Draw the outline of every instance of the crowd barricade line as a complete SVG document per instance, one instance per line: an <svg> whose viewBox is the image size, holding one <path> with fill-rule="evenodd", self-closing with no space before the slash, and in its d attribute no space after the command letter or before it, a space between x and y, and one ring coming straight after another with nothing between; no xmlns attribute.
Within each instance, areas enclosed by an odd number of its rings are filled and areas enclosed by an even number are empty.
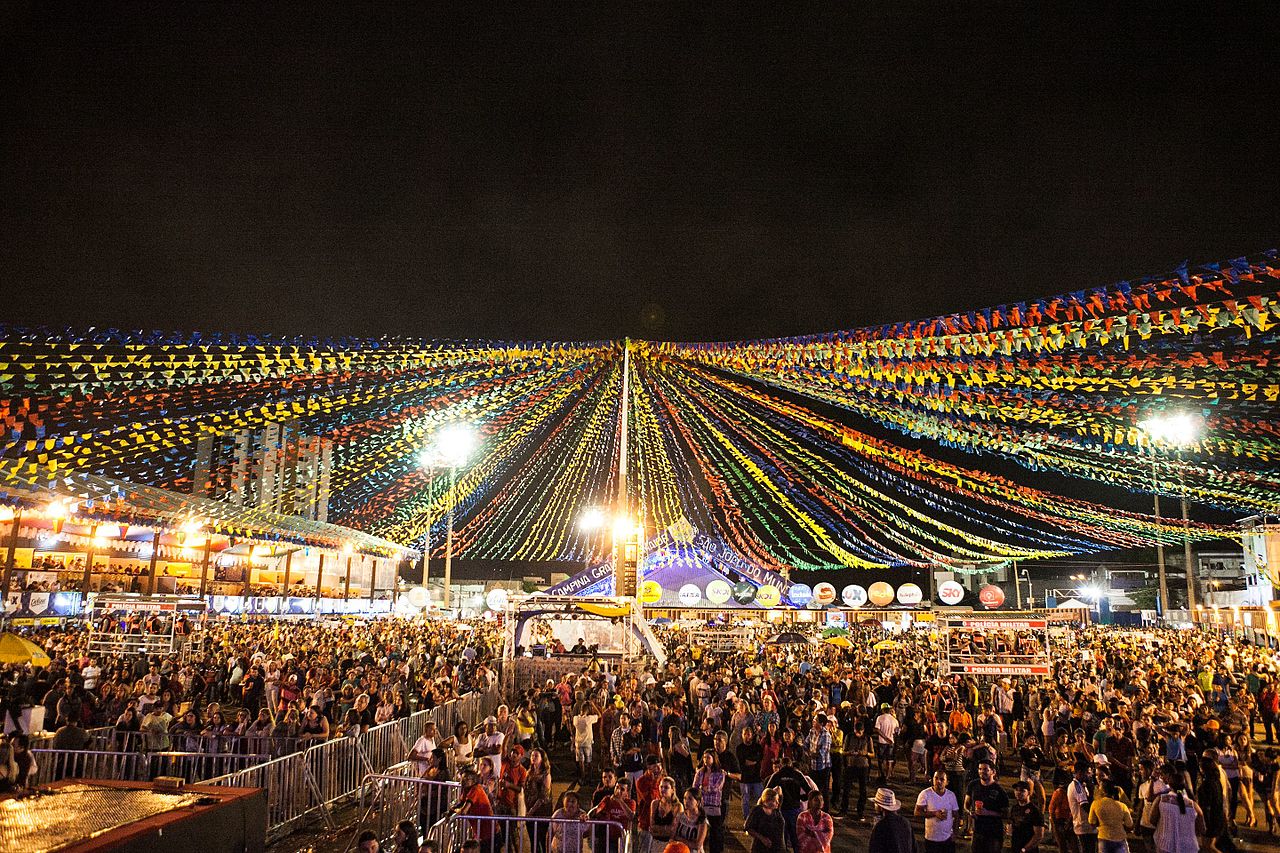
<svg viewBox="0 0 1280 853"><path fill-rule="evenodd" d="M92 750L123 752L171 752L201 753L210 755L231 754L268 756L273 758L300 751L302 742L296 737L261 735L213 735L172 732L162 734L140 731L117 730L113 727L99 727L88 731Z"/></svg>
<svg viewBox="0 0 1280 853"><path fill-rule="evenodd" d="M108 779L141 782L148 782L159 776L178 776L193 784L211 776L220 776L264 763L269 756L232 754L210 755L201 753L159 752L146 753L109 751L45 749L33 749L39 768L38 784L44 784L69 778L92 779Z"/></svg>
<svg viewBox="0 0 1280 853"><path fill-rule="evenodd" d="M449 810L459 795L461 787L457 782L428 780L409 775L407 765L399 765L405 772L371 774L364 779L364 788L369 792L369 800L355 829L357 835L366 830L374 830L382 840L390 839L400 821L410 820L421 830L423 837L436 839L438 851L451 851L455 850L448 825Z"/></svg>
<svg viewBox="0 0 1280 853"><path fill-rule="evenodd" d="M473 727L495 710L500 701L497 687L482 693L475 693L370 729L361 734L330 740L253 766L220 773L205 779L203 783L235 787L261 787L266 789L268 800L268 841L274 841L290 833L302 821L318 815L329 827L333 828L332 807L341 800L355 796L362 805L366 795L372 797L375 792L369 791L366 780L389 768L408 768L407 755L428 722L435 722L442 739L454 720L467 720Z"/></svg>

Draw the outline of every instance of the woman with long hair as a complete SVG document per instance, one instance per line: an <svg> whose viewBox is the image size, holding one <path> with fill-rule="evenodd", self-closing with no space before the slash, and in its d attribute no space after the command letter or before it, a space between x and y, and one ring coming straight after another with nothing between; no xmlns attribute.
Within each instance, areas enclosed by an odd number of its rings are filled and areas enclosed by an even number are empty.
<svg viewBox="0 0 1280 853"><path fill-rule="evenodd" d="M692 787L685 791L682 801L682 808L676 818L673 829L673 839L681 842L688 846L690 853L702 853L709 833L709 823L702 806L701 795L698 788Z"/></svg>
<svg viewBox="0 0 1280 853"><path fill-rule="evenodd" d="M702 752L702 765L694 776L693 787L701 792L702 808L708 823L707 853L723 853L725 817L723 803L727 774L720 766L717 753L713 749Z"/></svg>
<svg viewBox="0 0 1280 853"><path fill-rule="evenodd" d="M764 788L744 824L744 829L752 839L751 853L777 853L782 849L786 832L785 821L780 811L781 797L780 788Z"/></svg>
<svg viewBox="0 0 1280 853"><path fill-rule="evenodd" d="M1238 798L1245 811L1248 825L1255 828L1259 825L1255 807L1254 772L1253 773L1254 756L1250 736L1245 732L1239 732L1234 736L1235 748L1238 759L1238 771L1239 779Z"/></svg>
<svg viewBox="0 0 1280 853"><path fill-rule="evenodd" d="M525 804L525 813L527 817L549 818L553 813L551 768L545 751L541 748L533 748L529 754L529 767L523 783L523 793ZM530 853L542 853L547 849L549 824L544 822L531 822L528 827L530 839Z"/></svg>
<svg viewBox="0 0 1280 853"><path fill-rule="evenodd" d="M767 779L779 768L782 743L776 711L772 718L763 726L760 741L762 752L761 769L761 779Z"/></svg>
<svg viewBox="0 0 1280 853"><path fill-rule="evenodd" d="M1145 809L1143 823L1154 828L1152 842L1156 853L1198 853L1200 846L1198 838L1206 835L1208 829L1201 806L1187 793L1185 775L1170 764L1164 764L1159 773L1169 789L1158 796ZM1206 839L1206 849L1214 849L1213 842Z"/></svg>
<svg viewBox="0 0 1280 853"><path fill-rule="evenodd" d="M677 794L676 782L671 776L665 776L659 781L658 796L650 804L650 817L649 822L652 841L649 853L654 853L664 848L667 842L673 839L675 822L682 805Z"/></svg>

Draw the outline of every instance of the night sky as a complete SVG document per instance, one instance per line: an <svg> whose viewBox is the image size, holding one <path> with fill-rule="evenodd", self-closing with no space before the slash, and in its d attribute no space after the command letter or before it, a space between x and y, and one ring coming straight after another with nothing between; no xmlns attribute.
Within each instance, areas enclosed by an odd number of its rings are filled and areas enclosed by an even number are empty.
<svg viewBox="0 0 1280 853"><path fill-rule="evenodd" d="M694 340L789 335L910 318L1055 293L1280 245L1276 31L1264 22L1170 17L1174 3L1142 3L1139 11L1020 15L1026 4L856 4L857 13L752 12L703 4L545 4L555 11L404 18L401 3L334 11L297 3L272 12L226 4L8 4L0 14L0 270L7 322L189 329L474 338L590 339L636 337Z"/></svg>

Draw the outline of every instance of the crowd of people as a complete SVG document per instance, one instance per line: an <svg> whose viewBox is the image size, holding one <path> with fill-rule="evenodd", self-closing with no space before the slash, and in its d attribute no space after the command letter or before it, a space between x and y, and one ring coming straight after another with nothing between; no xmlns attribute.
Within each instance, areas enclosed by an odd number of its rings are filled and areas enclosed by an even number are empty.
<svg viewBox="0 0 1280 853"><path fill-rule="evenodd" d="M729 652L709 652L677 628L664 633L668 662L616 676L593 660L518 696L481 730L423 746L423 776L462 781L458 813L603 820L635 832L636 851L657 853L674 840L696 853L722 853L729 839L728 816L740 806L744 841L754 853L828 853L838 822L867 825L872 853L949 853L965 842L975 851L1029 853L1053 845L1062 853L1234 851L1241 825L1280 833L1277 793L1277 657L1273 652L1211 633L1095 627L1065 630L1055 641L1052 677L981 679L940 674L940 637L929 631L902 634L886 649L873 648L884 632L855 628L847 645L772 646L760 641ZM532 853L618 849L616 830L583 830L556 819L511 830L512 822L476 822L472 834L488 849L512 843L502 832L526 832ZM552 799L552 758L568 769L568 791ZM440 815L421 814L423 830Z"/></svg>
<svg viewBox="0 0 1280 853"><path fill-rule="evenodd" d="M866 825L873 853L951 853L962 841L980 853L1033 853L1052 844L1062 853L1119 853L1134 847L1151 853L1232 852L1242 826L1280 833L1276 739L1280 737L1276 654L1217 633L1092 627L1068 630L1055 640L1052 677L973 678L940 673L943 640L931 630L900 633L887 645L881 628L852 628L845 644L772 645L762 635L728 650L713 651L680 627L660 631L668 660L617 668L580 642L548 646L560 677L520 690L476 729L461 723L453 732L424 731L408 755L414 775L462 783L456 803L424 798L415 828L422 834L451 808L461 815L484 853L512 844L511 832L526 833L530 853L613 853L632 831L638 853L659 853L673 842L695 853L723 853L737 825L753 853L828 853L838 825ZM0 718L14 734L0 743L0 790L29 784L35 775L30 738L20 730L23 706L42 706L53 747L277 755L372 727L496 684L502 637L494 624L388 619L365 624L313 621L216 622L198 655L95 657L81 629L38 629L31 637L54 658L50 667L7 665L0 672ZM525 818L515 831L509 821L481 819L490 815Z"/></svg>
<svg viewBox="0 0 1280 853"><path fill-rule="evenodd" d="M385 620L361 625L303 620L286 622L217 623L208 629L208 640L196 654L102 656L89 653L87 632L80 629L41 629L30 636L53 658L50 667L9 664L0 669L0 721L21 736L25 708L43 707L44 729L54 732L51 741L40 745L60 749L103 749L160 752L235 753L276 756L428 709L472 691L488 689L497 679L492 665L501 645L494 629L434 621ZM121 630L147 631L145 617L139 617Z"/></svg>

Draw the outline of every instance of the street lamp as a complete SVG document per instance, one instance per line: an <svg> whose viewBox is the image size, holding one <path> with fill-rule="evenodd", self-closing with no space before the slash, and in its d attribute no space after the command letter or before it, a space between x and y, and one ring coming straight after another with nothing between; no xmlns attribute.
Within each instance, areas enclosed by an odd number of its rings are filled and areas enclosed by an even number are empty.
<svg viewBox="0 0 1280 853"><path fill-rule="evenodd" d="M449 467L449 493L444 532L444 607L447 611L452 597L450 588L453 583L453 493L458 481L458 469L467 463L480 445L480 436L470 424L449 424L435 434L435 442L419 454L419 461L429 472L440 466ZM422 584L425 588L429 573L431 546L431 520L428 519L426 538L422 552Z"/></svg>
<svg viewBox="0 0 1280 853"><path fill-rule="evenodd" d="M1203 417L1185 412L1174 412L1167 414L1157 414L1142 420L1138 425L1148 437L1152 446L1152 476L1156 518L1160 518L1159 491L1155 445L1161 445L1174 449L1179 463L1176 467L1180 494L1184 537L1184 557L1187 591L1187 610L1194 610L1196 598L1190 538L1188 506L1181 462L1182 450L1196 443L1200 438L1204 425ZM1157 550L1161 604L1162 610L1167 608L1167 585L1163 555L1163 544Z"/></svg>
<svg viewBox="0 0 1280 853"><path fill-rule="evenodd" d="M594 533L605 529L607 518L605 510L597 505L583 509L578 521L579 529L590 537ZM584 568L590 568L591 556L589 550L584 560Z"/></svg>

